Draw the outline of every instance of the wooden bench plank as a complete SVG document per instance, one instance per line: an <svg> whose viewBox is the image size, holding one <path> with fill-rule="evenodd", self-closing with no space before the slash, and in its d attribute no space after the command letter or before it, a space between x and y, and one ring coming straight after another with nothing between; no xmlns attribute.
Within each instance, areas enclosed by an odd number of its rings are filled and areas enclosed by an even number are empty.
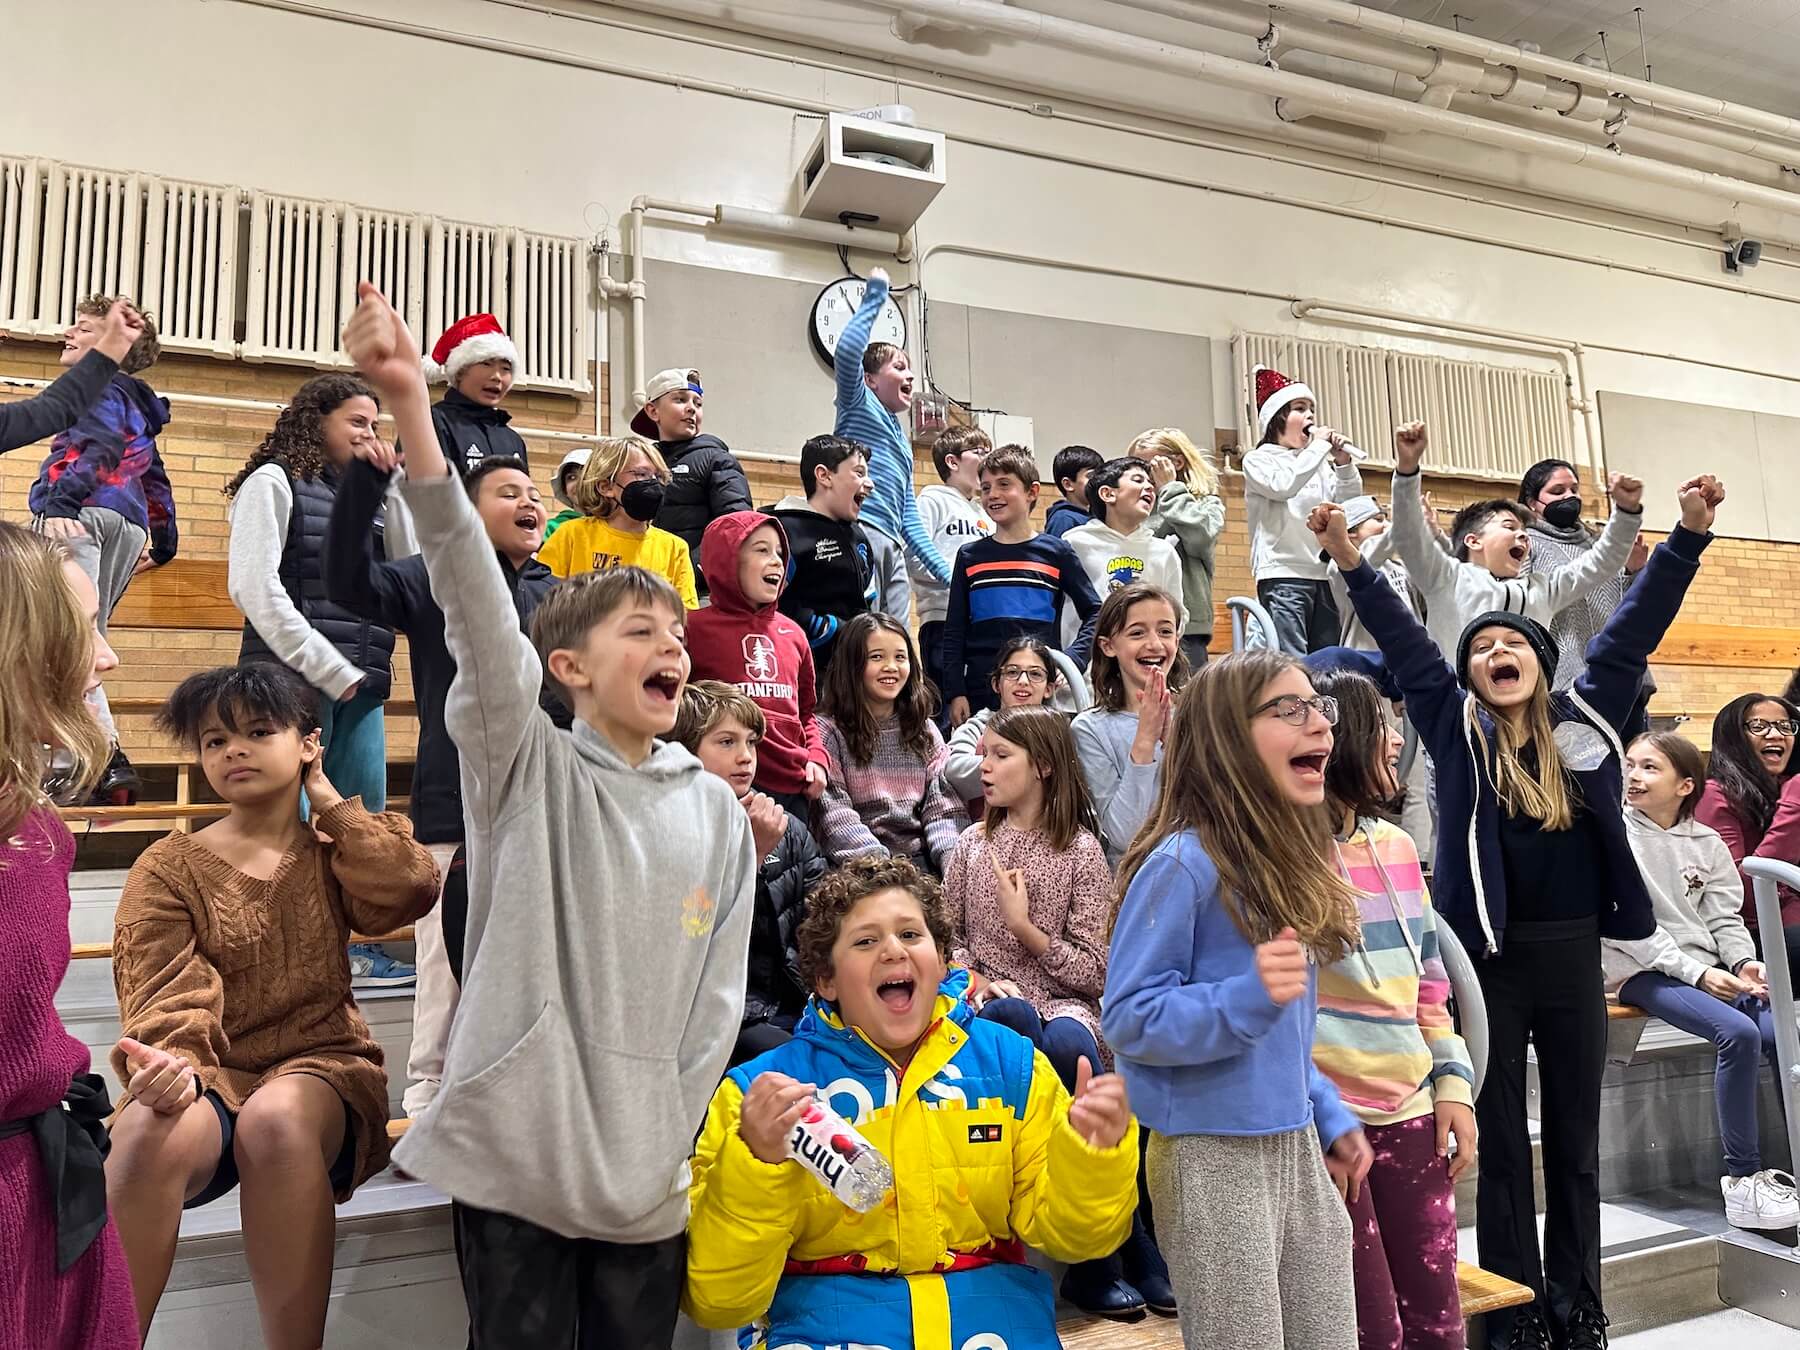
<svg viewBox="0 0 1800 1350"><path fill-rule="evenodd" d="M1678 623L1670 628L1650 659L1653 664L1715 668L1739 668L1790 671L1800 664L1800 630L1782 628L1686 623Z"/></svg>
<svg viewBox="0 0 1800 1350"><path fill-rule="evenodd" d="M230 599L227 585L228 565L224 560L178 558L161 567L151 569L135 577L109 619L109 627L234 631L243 627L243 616Z"/></svg>

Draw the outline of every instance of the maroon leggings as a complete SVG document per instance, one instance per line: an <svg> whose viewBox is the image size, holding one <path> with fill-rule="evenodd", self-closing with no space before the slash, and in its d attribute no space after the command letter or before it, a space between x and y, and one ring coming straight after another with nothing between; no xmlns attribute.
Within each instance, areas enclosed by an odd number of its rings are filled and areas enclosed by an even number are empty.
<svg viewBox="0 0 1800 1350"><path fill-rule="evenodd" d="M1449 1161L1437 1155L1435 1116L1429 1115L1393 1125L1364 1127L1375 1158L1357 1200L1349 1205L1354 1233L1353 1264L1359 1350L1462 1350L1464 1339L1457 1276L1457 1232L1453 1187L1448 1174Z"/></svg>

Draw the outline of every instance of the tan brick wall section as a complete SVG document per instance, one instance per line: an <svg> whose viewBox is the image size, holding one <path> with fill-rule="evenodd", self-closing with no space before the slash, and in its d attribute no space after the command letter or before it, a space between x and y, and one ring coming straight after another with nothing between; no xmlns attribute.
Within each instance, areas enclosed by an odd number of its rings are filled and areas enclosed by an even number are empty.
<svg viewBox="0 0 1800 1350"><path fill-rule="evenodd" d="M178 402L160 446L173 483L185 558L224 559L227 551L227 500L220 491L273 424L272 412L205 408ZM1800 594L1788 579L1800 574L1800 546L1727 539L1714 544L1682 614L1690 622L1800 628ZM156 698L193 671L236 659L237 635L204 631L120 629L112 635L123 665L107 686L117 697ZM147 374L158 390L280 402L313 373L302 368L168 356ZM1771 672L1660 666L1656 672L1660 690L1652 711L1708 719L1722 703L1746 689L1780 684ZM1229 520L1218 549L1216 599L1252 593L1241 476L1227 472L1224 490ZM594 424L594 399L521 392L507 401L516 426L591 434ZM0 458L0 519L26 520L25 499L43 450L34 446ZM56 344L9 342L0 347L0 377L49 379L58 372ZM746 462L754 502L764 506L798 488L794 464ZM1446 513L1482 496L1505 495L1498 484L1436 478L1428 484L1434 500ZM568 447L564 442L529 438L535 475L548 500L550 474ZM143 716L122 719L127 750L162 749ZM417 730L409 717L388 719L389 746L397 754L411 755ZM1674 503L1650 502L1645 517L1652 524L1673 518ZM914 480L921 487L938 480L928 455L920 455ZM403 644L395 697L410 698ZM1369 473L1370 486L1385 500L1386 486L1378 472ZM1046 483L1040 495L1040 510L1056 498L1054 489ZM728 424L708 428L730 440ZM22 397L25 391L3 390L0 399Z"/></svg>

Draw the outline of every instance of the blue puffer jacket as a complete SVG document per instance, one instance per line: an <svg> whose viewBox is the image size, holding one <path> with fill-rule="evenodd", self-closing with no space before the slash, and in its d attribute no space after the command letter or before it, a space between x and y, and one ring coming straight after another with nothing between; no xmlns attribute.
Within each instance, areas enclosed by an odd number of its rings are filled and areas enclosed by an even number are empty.
<svg viewBox="0 0 1800 1350"><path fill-rule="evenodd" d="M1462 687L1429 634L1396 593L1365 562L1345 577L1352 602L1403 692L1408 713L1435 764L1440 826L1433 882L1434 903L1469 949L1492 956L1500 950L1507 922L1507 901L1500 841L1501 802L1494 788L1494 720ZM1603 937L1631 940L1649 937L1655 928L1654 908L1630 847L1622 815L1622 730L1633 713L1649 658L1676 617L1711 537L1678 526L1655 550L1637 582L1587 649L1587 668L1571 690L1550 697L1557 744L1600 831L1612 892L1600 905L1600 930Z"/></svg>
<svg viewBox="0 0 1800 1350"><path fill-rule="evenodd" d="M966 999L968 972L955 968L940 985L935 1019L904 1071L815 997L789 1043L729 1072L713 1098L693 1161L684 1308L703 1326L724 1329L756 1323L747 1344L797 1350L862 1345L914 1350L1003 1345L1012 1350L1053 1350L1057 1345L1053 1291L1044 1273L1023 1263L1023 1243L1067 1262L1103 1256L1123 1242L1136 1203L1137 1125L1111 1150L1090 1147L1068 1124L1069 1097L1046 1060L1022 1035L973 1015ZM855 1214L794 1161L768 1165L752 1154L737 1130L742 1100L757 1076L769 1070L815 1085L891 1164L896 1180L880 1207Z"/></svg>

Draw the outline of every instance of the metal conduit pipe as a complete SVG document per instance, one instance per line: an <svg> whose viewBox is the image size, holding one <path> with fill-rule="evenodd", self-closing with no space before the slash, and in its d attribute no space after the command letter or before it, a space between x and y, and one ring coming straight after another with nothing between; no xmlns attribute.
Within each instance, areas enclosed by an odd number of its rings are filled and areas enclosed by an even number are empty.
<svg viewBox="0 0 1800 1350"><path fill-rule="evenodd" d="M1611 91L1660 108L1716 119L1729 125L1800 141L1800 120L1724 100L1548 57L1451 29L1371 10L1340 0L1279 0L1265 9L1279 25L1284 14L1304 15L1393 39L1406 44L1474 56L1485 62L1554 77L1578 85L1603 84Z"/></svg>
<svg viewBox="0 0 1800 1350"><path fill-rule="evenodd" d="M1702 170L1613 153L1556 136L1493 123L1465 114L1430 108L1220 56L981 0L856 0L870 7L978 27L994 33L1152 66L1278 99L1289 99L1338 120L1379 129L1442 134L1505 150L1572 164L1587 164L1614 173L1738 202L1753 203L1791 214L1800 211L1800 194Z"/></svg>
<svg viewBox="0 0 1800 1350"><path fill-rule="evenodd" d="M1680 115L1654 109L1629 98L1614 97L1609 121L1616 121L1632 130L1643 129L1708 146L1729 150L1786 167L1800 166L1800 143L1734 130Z"/></svg>

